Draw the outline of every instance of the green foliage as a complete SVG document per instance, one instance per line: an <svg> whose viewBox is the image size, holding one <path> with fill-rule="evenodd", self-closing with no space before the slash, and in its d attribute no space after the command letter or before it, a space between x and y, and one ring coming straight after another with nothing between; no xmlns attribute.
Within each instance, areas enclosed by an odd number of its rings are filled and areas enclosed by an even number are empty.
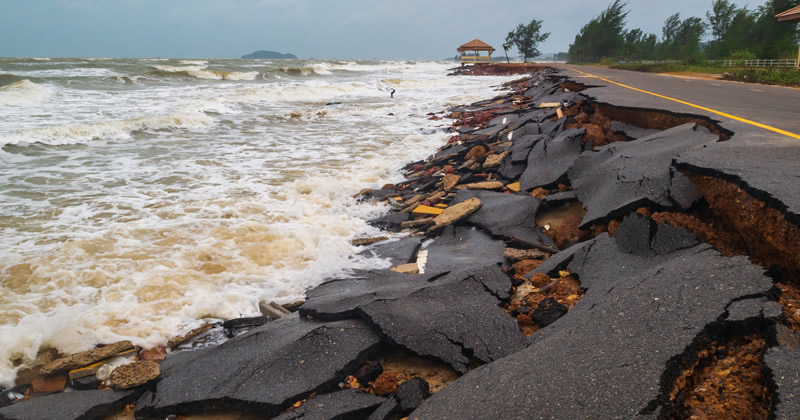
<svg viewBox="0 0 800 420"><path fill-rule="evenodd" d="M672 59L691 60L695 61L702 60L700 42L701 38L705 32L705 26L701 19L697 17L691 17L681 21L680 13L675 13L666 20L662 30L663 34L663 40L660 46L660 56L665 59Z"/></svg>
<svg viewBox="0 0 800 420"><path fill-rule="evenodd" d="M683 20L678 12L667 18L662 29L660 43L655 34L647 34L639 29L625 30L626 6L621 0L615 0L606 10L586 24L575 37L575 42L570 45L569 61L588 61L599 62L605 58L611 63L620 59L635 60L681 60L695 64L701 64L707 59L720 59L732 56L734 52L749 51L757 58L767 59L796 57L800 35L798 22L779 22L774 18L776 14L800 4L800 0L769 0L754 10L739 8L729 0L711 0L711 10L706 13L706 20L693 16ZM703 42L704 36L708 30L711 40Z"/></svg>
<svg viewBox="0 0 800 420"><path fill-rule="evenodd" d="M611 4L599 15L586 24L575 37L575 41L570 46L568 54L571 60L599 60L604 57L616 57L620 55L625 47L625 33L624 26L628 11L624 10L626 4L620 0L616 0Z"/></svg>
<svg viewBox="0 0 800 420"><path fill-rule="evenodd" d="M732 4L727 0L714 0L712 3L712 10L706 13L706 16L709 22L714 39L718 42L724 38L737 12L736 4Z"/></svg>
<svg viewBox="0 0 800 420"><path fill-rule="evenodd" d="M740 50L732 52L729 58L732 60L744 61L745 60L754 60L758 58L755 54L748 50Z"/></svg>
<svg viewBox="0 0 800 420"><path fill-rule="evenodd" d="M544 21L535 19L526 24L520 23L516 28L508 33L504 44L504 48L507 52L506 46L510 47L512 45L516 46L520 54L524 57L526 63L528 58L536 58L541 54L537 47L542 42L549 38L550 32L541 33L542 23Z"/></svg>
<svg viewBox="0 0 800 420"><path fill-rule="evenodd" d="M735 69L724 75L725 80L731 80L755 83L789 86L800 86L800 71L795 69L786 69L772 68L770 69Z"/></svg>

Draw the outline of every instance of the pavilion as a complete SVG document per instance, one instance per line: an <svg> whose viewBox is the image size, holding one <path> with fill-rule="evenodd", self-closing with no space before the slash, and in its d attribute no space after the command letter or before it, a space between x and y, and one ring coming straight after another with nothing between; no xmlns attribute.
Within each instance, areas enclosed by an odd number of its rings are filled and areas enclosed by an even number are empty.
<svg viewBox="0 0 800 420"><path fill-rule="evenodd" d="M800 5L790 9L776 15L779 22L788 21L796 21L800 20ZM800 48L798 51L798 57L796 67L800 69Z"/></svg>
<svg viewBox="0 0 800 420"><path fill-rule="evenodd" d="M491 55L495 50L493 47L477 39L475 39L459 47L457 50L461 55L461 63L477 63L482 62L491 63ZM482 56L478 53L481 51L488 51L488 56ZM467 52L474 52L474 55L466 55Z"/></svg>

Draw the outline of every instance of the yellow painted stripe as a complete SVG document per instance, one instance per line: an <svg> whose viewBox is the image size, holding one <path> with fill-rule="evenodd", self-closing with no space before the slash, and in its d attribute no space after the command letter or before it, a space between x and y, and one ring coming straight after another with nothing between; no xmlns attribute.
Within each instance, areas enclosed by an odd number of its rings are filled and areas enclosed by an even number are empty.
<svg viewBox="0 0 800 420"><path fill-rule="evenodd" d="M595 78L629 89L654 96L672 101L719 115L728 118L751 125L791 137L796 139L800 139L800 135L787 131L767 125L719 111L684 101L644 90L633 87L594 75L569 67L566 67L569 69L586 76Z"/></svg>

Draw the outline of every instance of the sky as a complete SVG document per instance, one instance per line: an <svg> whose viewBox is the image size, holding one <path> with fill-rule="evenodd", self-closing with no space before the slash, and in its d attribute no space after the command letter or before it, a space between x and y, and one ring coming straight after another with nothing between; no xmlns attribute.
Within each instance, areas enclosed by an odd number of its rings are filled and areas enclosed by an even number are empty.
<svg viewBox="0 0 800 420"><path fill-rule="evenodd" d="M607 7L612 0L504 0L500 2L487 0L218 0L0 0L0 57L159 57L182 58L235 58L261 49L294 54L302 58L438 60L456 55L457 47L477 37L500 50L493 55L502 55L502 44L507 33L519 23L526 23L533 19L543 20L543 30L552 34L539 48L542 53L565 52L581 27ZM627 29L638 28L660 36L664 20L673 13L680 12L682 17L704 17L711 6L712 0L627 0L628 10ZM765 0L756 0L748 5L753 8L763 4ZM747 3L734 1L741 7Z"/></svg>

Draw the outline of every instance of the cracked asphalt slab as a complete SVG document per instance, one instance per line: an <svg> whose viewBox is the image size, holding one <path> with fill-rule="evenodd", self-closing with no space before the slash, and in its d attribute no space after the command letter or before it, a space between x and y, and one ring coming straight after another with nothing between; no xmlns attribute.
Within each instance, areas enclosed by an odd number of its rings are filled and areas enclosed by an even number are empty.
<svg viewBox="0 0 800 420"><path fill-rule="evenodd" d="M673 181L677 172L672 169L672 162L679 154L717 142L719 137L693 122L650 135L633 141L612 143L582 154L569 169L569 178L577 195L587 212L581 224L582 229L595 224L604 223L639 207L649 206L655 209L664 210L682 206L679 203L694 200L682 198L696 193L688 182ZM678 201L672 197L682 197Z"/></svg>
<svg viewBox="0 0 800 420"><path fill-rule="evenodd" d="M292 403L306 397L313 392L326 392L334 390L338 382L367 359L380 343L379 336L364 322L357 320L322 322L305 320L293 315L267 324L200 353L196 357L186 358L181 365L174 366L157 385L156 391L142 396L136 407L136 416L153 417L223 410L255 412L271 416L277 415Z"/></svg>
<svg viewBox="0 0 800 420"><path fill-rule="evenodd" d="M576 251L568 268L579 277L586 294L566 315L533 336L533 342L524 350L474 370L427 400L410 418L460 419L467 418L631 418L641 415L653 417L664 402L665 391L671 385L663 379L676 376L677 372L666 372L671 360L682 356L707 326L724 318L731 302L750 296L767 293L773 284L761 268L753 265L744 257L724 257L707 244L700 244L670 253L645 256L632 254L627 251L633 240L652 240L649 226L640 225L638 231L639 238L629 235L620 242L603 234Z"/></svg>

